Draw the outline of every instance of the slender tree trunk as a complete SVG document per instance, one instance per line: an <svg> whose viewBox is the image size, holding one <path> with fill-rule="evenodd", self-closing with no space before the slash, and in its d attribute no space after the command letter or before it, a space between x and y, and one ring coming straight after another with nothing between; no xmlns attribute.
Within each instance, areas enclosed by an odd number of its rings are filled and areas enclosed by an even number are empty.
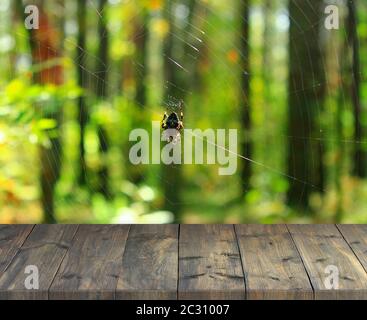
<svg viewBox="0 0 367 320"><path fill-rule="evenodd" d="M264 91L265 113L265 122L268 123L269 118L271 111L269 107L271 106L271 81L273 80L272 75L272 53L273 41L274 31L273 33L274 23L273 19L274 15L274 0L265 0L263 10L264 21L263 42L263 50L262 54L263 58L262 63L262 76L264 84ZM269 131L268 133L269 137L272 133Z"/></svg>
<svg viewBox="0 0 367 320"><path fill-rule="evenodd" d="M250 96L250 45L249 41L250 29L250 0L243 0L242 3L241 17L242 21L241 43L242 75L241 73L242 81L242 94L241 98L242 110L242 116L241 120L244 133L242 145L242 152L245 157L251 159L252 157L252 152L253 148L251 138L251 119ZM247 193L250 188L250 181L252 174L252 169L250 161L244 161L243 164L241 176L243 193Z"/></svg>
<svg viewBox="0 0 367 320"><path fill-rule="evenodd" d="M98 25L99 45L96 74L98 75L96 93L98 100L103 101L108 95L107 90L109 58L108 59L109 37L109 33L107 27L106 9L108 1L106 0L99 0L99 8L98 8L100 16ZM99 193L103 194L106 198L110 198L111 195L109 185L109 173L107 161L107 157L109 149L109 140L107 132L103 125L99 124L98 129L99 149L102 163L98 173L99 179L99 184L98 189Z"/></svg>
<svg viewBox="0 0 367 320"><path fill-rule="evenodd" d="M332 39L336 44L340 38L340 44L338 44L338 53L337 57L338 61L338 88L334 88L334 91L337 91L337 108L335 117L336 127L336 152L335 175L336 203L334 222L339 223L341 222L344 214L343 202L344 195L342 182L345 164L346 150L344 142L345 138L344 135L343 114L348 98L348 90L349 86L348 82L351 79L345 78L345 74L347 74L350 66L347 58L350 52L349 47L349 41L346 36L341 39L338 34ZM346 25L348 21L344 21Z"/></svg>
<svg viewBox="0 0 367 320"><path fill-rule="evenodd" d="M340 67L341 76L341 80L340 87L337 99L336 125L337 160L335 170L335 183L337 196L337 200L335 216L335 222L340 223L343 217L344 212L343 209L343 190L342 183L344 163L345 151L343 140L345 135L343 135L344 129L342 120L343 108L345 105L346 87L342 78L344 67L343 63L341 63ZM339 63L345 57L341 55L341 58L339 58ZM341 50L342 52L345 50Z"/></svg>
<svg viewBox="0 0 367 320"><path fill-rule="evenodd" d="M170 100L172 96L178 101L185 98L182 91L177 90L177 88L186 86L182 81L182 77L179 70L177 70L171 59L175 59L174 44L174 35L175 29L173 13L173 3L176 2L172 0L167 3L167 16L170 26L170 31L165 41L164 48L164 66L166 85L165 99ZM173 213L177 222L179 221L182 209L180 200L181 196L182 174L181 166L177 164L163 165L163 190L165 198L164 207L167 210Z"/></svg>
<svg viewBox="0 0 367 320"><path fill-rule="evenodd" d="M290 64L289 87L289 108L288 131L289 140L288 159L288 174L296 179L289 179L290 185L288 192L288 205L302 209L309 208L309 197L312 192L322 192L324 185L323 149L322 141L316 141L311 138L321 135L318 120L322 110L325 93L325 75L321 45L319 24L323 21L322 0L305 1L301 0L290 0L289 4L290 28L289 54Z"/></svg>
<svg viewBox="0 0 367 320"><path fill-rule="evenodd" d="M146 128L148 124L146 113L147 97L147 85L148 63L148 40L149 36L148 21L148 12L144 9L136 18L134 22L134 31L132 36L132 40L135 44L135 52L134 59L131 59L130 64L134 69L134 75L136 87L135 88L135 106L137 107L136 111L139 116L134 121L134 127ZM146 173L146 166L142 165L133 165L129 162L127 162L126 167L130 181L137 185L142 182ZM132 142L127 142L128 148L124 147L125 157L129 152L131 145L132 147Z"/></svg>
<svg viewBox="0 0 367 320"><path fill-rule="evenodd" d="M348 36L349 45L352 51L352 79L350 91L354 113L354 139L357 143L354 144L353 157L354 162L353 171L353 175L357 177L364 178L367 176L367 152L364 148L364 144L361 143L365 137L365 131L363 127L362 120L364 116L362 111L361 96L360 92L361 76L359 48L359 42L357 28L357 23L356 1L347 1L348 9L347 34Z"/></svg>
<svg viewBox="0 0 367 320"><path fill-rule="evenodd" d="M148 68L147 64L148 56L148 50L147 46L148 44L149 30L147 25L148 21L147 17L148 13L143 13L138 22L136 26L135 38L136 52L135 70L136 88L136 93L135 100L140 107L143 108L146 106L147 98L147 92L146 87Z"/></svg>
<svg viewBox="0 0 367 320"><path fill-rule="evenodd" d="M188 57L199 53L193 52L190 44L195 34L202 26L194 25L198 22L193 20L196 17L195 10L199 10L198 16L205 15L205 10L194 0L186 2L189 14L187 23L184 32L180 32L175 23L175 16L173 10L174 6L181 1L173 0L168 2L166 7L167 17L170 27L170 31L165 41L164 48L164 65L166 90L165 95L165 100L177 104L181 101L185 101L186 93L192 88L194 71L197 65L198 58L194 61ZM181 165L176 164L172 165L163 165L163 189L165 197L164 208L174 214L177 222L181 220L182 210L181 196L183 181L183 177ZM178 67L176 63L183 65L186 68L185 71ZM201 23L206 19L200 19L199 22ZM191 34L190 38L187 37Z"/></svg>
<svg viewBox="0 0 367 320"><path fill-rule="evenodd" d="M274 11L273 13L274 7L274 0L265 0L264 4L263 13L265 21L264 20L263 44L263 51L262 72L262 76L264 80L264 94L267 103L270 100L269 85L272 79L271 74L272 73L268 71L271 67L271 57L273 40L273 27L274 29L273 21Z"/></svg>
<svg viewBox="0 0 367 320"><path fill-rule="evenodd" d="M78 85L85 91L87 88L86 84L87 78L85 58L86 58L85 52L86 50L86 37L87 29L86 24L87 0L77 0L77 9L78 33L76 56ZM85 98L85 94L83 91L83 95L80 96L78 100L78 117L80 136L79 149L80 155L79 160L78 181L79 185L84 186L86 183L87 175L87 171L85 155L85 130L88 119L88 110L86 104Z"/></svg>
<svg viewBox="0 0 367 320"><path fill-rule="evenodd" d="M49 108L44 108L45 106L41 104L41 113L43 117L56 120L57 125L56 129L58 134L50 136L50 146L46 147L40 145L39 153L41 166L40 171L41 201L43 209L45 223L52 223L56 222L55 216L54 199L54 193L56 184L59 179L61 170L61 165L62 149L60 128L61 110L61 106L59 101L55 101L52 106L46 106ZM38 30L32 30L30 33L30 45L32 49L32 56L34 64L44 63L57 58L61 56L60 47L55 41L54 37L56 32L49 19L43 6L42 0L38 5L40 16L40 26ZM42 70L34 75L34 82L42 85L51 84L58 86L63 85L63 67L58 64ZM52 110L45 113L47 109Z"/></svg>

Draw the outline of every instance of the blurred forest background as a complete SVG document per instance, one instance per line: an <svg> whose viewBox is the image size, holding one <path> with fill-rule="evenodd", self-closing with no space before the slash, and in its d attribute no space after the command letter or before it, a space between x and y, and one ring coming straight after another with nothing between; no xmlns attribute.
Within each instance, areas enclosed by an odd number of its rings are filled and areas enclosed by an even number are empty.
<svg viewBox="0 0 367 320"><path fill-rule="evenodd" d="M218 223L343 222L367 223L367 10L367 1L279 0L63 0L42 1L0 0L0 223L172 223ZM238 170L234 176L219 176L217 165L135 166L129 163L129 132L135 128L150 128L152 120L161 121L164 111L174 109L181 98L185 103L185 128L237 128L239 133ZM40 11L40 29L28 30L24 27L25 5L37 4ZM324 11L329 3L339 7L340 30L327 30L324 25L327 16Z"/></svg>

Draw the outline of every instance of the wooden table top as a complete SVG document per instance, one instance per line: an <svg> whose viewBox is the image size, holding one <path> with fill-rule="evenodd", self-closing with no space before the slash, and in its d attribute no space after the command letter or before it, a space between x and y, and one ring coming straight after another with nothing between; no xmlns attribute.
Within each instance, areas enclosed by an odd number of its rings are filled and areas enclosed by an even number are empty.
<svg viewBox="0 0 367 320"><path fill-rule="evenodd" d="M0 225L0 299L367 299L367 225ZM27 266L35 266L39 274L38 289L27 289L25 283L32 273L26 270Z"/></svg>

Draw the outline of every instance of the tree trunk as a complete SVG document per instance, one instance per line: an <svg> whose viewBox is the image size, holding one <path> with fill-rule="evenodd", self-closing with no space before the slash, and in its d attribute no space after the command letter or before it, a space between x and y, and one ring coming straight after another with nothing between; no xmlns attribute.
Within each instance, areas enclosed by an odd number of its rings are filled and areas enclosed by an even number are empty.
<svg viewBox="0 0 367 320"><path fill-rule="evenodd" d="M61 107L57 101L51 108L41 108L42 116L48 118L56 120L57 126L57 135L53 134L50 138L50 146L47 147L41 146L39 151L41 167L40 172L41 200L44 214L44 223L55 223L54 193L56 184L60 176L61 167L62 147L60 135L60 131ZM41 64L61 56L60 45L56 43L54 38L56 31L49 20L42 1L38 5L40 15L39 18L39 29L30 31L30 45L32 49L32 54L33 64ZM51 84L58 86L63 85L63 67L58 64L42 70L34 75L34 82L42 85ZM48 109L53 110L44 113Z"/></svg>
<svg viewBox="0 0 367 320"><path fill-rule="evenodd" d="M187 1L187 6L189 14L185 30L179 30L176 26L173 8L179 1L172 0L167 2L166 12L168 21L170 26L170 30L165 41L164 48L164 60L165 82L166 88L165 97L166 101L177 104L181 101L185 101L186 95L192 86L193 82L192 76L197 65L199 59L193 60L189 56L201 54L191 48L190 43L201 26L195 25L194 18L205 13L202 7L194 0ZM163 188L165 199L164 208L174 214L176 222L180 221L182 213L181 195L183 182L183 177L181 165L176 164L172 165L163 165ZM185 70L178 67L176 63L184 66ZM201 23L206 20L201 17L198 21ZM201 12L194 12L197 10ZM191 34L191 37L187 36Z"/></svg>
<svg viewBox="0 0 367 320"><path fill-rule="evenodd" d="M85 91L87 88L86 84L87 76L85 59L86 57L85 53L86 51L86 34L87 30L86 25L86 13L87 11L86 0L78 0L77 3L77 10L78 32L76 59L77 68L77 72L78 86ZM79 151L80 155L79 160L78 181L79 185L84 186L86 183L87 176L87 172L85 156L85 130L88 119L88 110L86 104L85 98L85 94L83 91L83 95L80 96L78 100L78 117L80 137L79 147Z"/></svg>
<svg viewBox="0 0 367 320"><path fill-rule="evenodd" d="M147 103L147 86L148 64L148 40L149 36L148 21L148 14L147 10L141 10L134 21L134 27L132 39L135 45L135 54L133 58L129 60L129 64L134 68L135 88L135 100L136 112L140 116L133 120L133 126L140 128L147 128L150 124L149 116L146 115L147 111L146 107ZM133 165L129 162L127 162L126 167L128 174L129 180L133 183L138 185L143 181L146 174L146 166L142 165ZM133 143L131 142L127 142L128 148L123 147L126 158Z"/></svg>
<svg viewBox="0 0 367 320"><path fill-rule="evenodd" d="M347 1L348 9L347 34L350 47L352 51L352 78L350 92L352 100L354 115L354 141L355 141L353 153L353 175L360 178L365 178L367 175L367 153L362 142L365 137L365 131L362 124L363 116L361 101L360 87L361 81L361 75L359 51L359 42L357 28L357 20L356 3L353 1Z"/></svg>
<svg viewBox="0 0 367 320"><path fill-rule="evenodd" d="M175 59L174 44L174 37L173 35L175 31L173 7L174 0L167 2L167 16L170 26L170 30L165 41L164 48L164 66L166 86L165 99L169 100L173 97L178 101L185 98L183 92L176 89L185 86L180 75L180 71L176 69L174 64L171 61ZM165 198L164 201L164 208L174 214L176 222L178 222L180 218L182 209L180 200L182 179L182 173L181 166L177 164L173 165L163 165L163 176L162 180L163 184L163 190Z"/></svg>
<svg viewBox="0 0 367 320"><path fill-rule="evenodd" d="M149 30L147 24L147 13L144 12L137 23L136 27L135 36L135 40L134 38L136 48L135 63L135 71L136 91L135 100L138 105L142 108L146 107L147 96L146 83L147 79L148 67L147 63L148 55L148 47L147 49L148 42Z"/></svg>
<svg viewBox="0 0 367 320"><path fill-rule="evenodd" d="M265 0L264 5L263 12L264 20L263 42L262 57L263 55L262 64L262 76L264 84L264 91L265 113L265 122L267 123L270 119L269 114L270 116L271 111L269 107L271 106L271 81L273 80L272 75L272 67L273 65L272 60L272 56L273 38L274 34L273 30L274 26L274 11L274 0ZM268 132L268 138L273 133Z"/></svg>
<svg viewBox="0 0 367 320"><path fill-rule="evenodd" d="M335 211L334 222L339 223L341 222L344 214L344 210L343 206L344 202L344 195L342 182L345 164L346 154L344 131L343 118L343 113L345 108L348 95L348 90L349 86L348 82L350 79L344 77L348 72L350 66L349 61L345 57L349 56L349 41L346 36L341 38L339 34L337 34L332 38L333 44L337 43L338 53L337 57L338 65L338 87L332 88L333 92L337 92L336 98L337 108L335 117L336 129L336 137L335 141L336 147L335 180L336 198L336 209ZM344 23L347 24L347 19Z"/></svg>
<svg viewBox="0 0 367 320"><path fill-rule="evenodd" d="M290 28L289 54L290 64L289 87L289 108L288 131L289 140L288 159L288 174L294 178L289 180L288 205L302 209L309 209L309 197L312 192L322 192L324 185L323 147L322 142L311 138L320 136L321 131L318 120L322 110L325 93L325 75L320 37L320 24L323 20L322 0L305 1L301 0L290 0L289 4Z"/></svg>
<svg viewBox="0 0 367 320"><path fill-rule="evenodd" d="M343 190L342 183L344 163L345 154L344 139L344 128L342 120L343 109L345 105L346 90L346 86L342 77L343 73L345 69L343 63L344 55L341 55L339 59L340 85L337 101L336 124L336 128L337 160L335 166L335 175L336 201L337 201L335 215L335 223L341 223L344 213L343 206ZM345 54L344 45L340 52Z"/></svg>
<svg viewBox="0 0 367 320"><path fill-rule="evenodd" d="M245 157L251 159L252 157L252 150L253 148L251 138L251 120L250 97L250 45L249 41L250 25L250 0L244 0L242 3L241 17L242 21L241 33L242 37L241 39L242 75L241 73L242 81L242 93L241 97L242 113L241 121L244 134L242 138L242 152ZM252 174L252 169L250 161L243 161L242 171L241 175L242 181L242 191L244 194L248 192L250 188L250 181Z"/></svg>
<svg viewBox="0 0 367 320"><path fill-rule="evenodd" d="M96 91L97 98L100 102L107 97L108 68L109 62L108 54L109 42L109 33L107 27L106 9L108 1L106 0L99 0L99 6L98 10L100 15L98 25L99 45L96 71L97 77L97 86ZM102 194L106 198L110 198L111 196L109 185L109 173L107 161L107 157L109 149L109 139L106 130L102 124L98 124L98 130L99 148L101 159L101 165L98 173L99 181L98 192Z"/></svg>

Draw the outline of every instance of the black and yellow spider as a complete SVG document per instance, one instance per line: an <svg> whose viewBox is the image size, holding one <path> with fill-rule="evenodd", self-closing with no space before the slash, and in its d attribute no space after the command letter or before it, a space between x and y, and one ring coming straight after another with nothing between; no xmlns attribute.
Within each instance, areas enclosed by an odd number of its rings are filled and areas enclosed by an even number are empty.
<svg viewBox="0 0 367 320"><path fill-rule="evenodd" d="M183 112L181 112L180 117L180 119L176 112L173 112L168 116L166 112L165 111L162 122L162 127L164 130L171 129L177 129L175 130L180 131L184 128L183 121L184 115L183 117Z"/></svg>
<svg viewBox="0 0 367 320"><path fill-rule="evenodd" d="M168 142L172 142L176 143L180 138L180 131L184 128L183 121L184 116L182 110L180 113L180 118L176 112L171 112L169 116L165 111L162 122L161 128L165 130L164 132L165 138ZM182 102L180 102L180 106L179 104L180 109L182 109ZM174 129L175 130L174 132L170 131Z"/></svg>

